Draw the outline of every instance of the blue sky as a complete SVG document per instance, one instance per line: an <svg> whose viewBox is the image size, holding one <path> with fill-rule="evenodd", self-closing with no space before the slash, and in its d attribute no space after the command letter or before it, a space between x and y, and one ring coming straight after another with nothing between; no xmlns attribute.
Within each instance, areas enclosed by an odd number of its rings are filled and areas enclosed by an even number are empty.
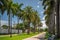
<svg viewBox="0 0 60 40"><path fill-rule="evenodd" d="M43 14L44 8L43 10L42 1L36 0L13 0L14 3L18 2L20 4L21 3L25 4L21 7L24 8L29 5L30 6L34 7L32 8L36 10L37 10L41 19L42 19L44 15ZM8 12L5 12L2 18L2 20L8 20L7 14L6 13ZM14 19L15 19L15 18L14 17Z"/></svg>
<svg viewBox="0 0 60 40"><path fill-rule="evenodd" d="M33 9L37 10L42 21L44 16L43 14L44 10L42 5L42 1L36 0L13 0L14 3L18 3L17 2L20 4L21 3L25 4L21 7L24 8L27 6L32 6L33 8ZM8 18L6 13L8 12L5 12L2 18L2 20L7 21L8 21ZM13 21L14 21L18 22L16 20L18 19L15 17L14 16Z"/></svg>
<svg viewBox="0 0 60 40"><path fill-rule="evenodd" d="M37 10L41 18L44 16L43 13L44 10L42 5L42 1L36 0L14 0L15 4L17 2L20 4L21 3L25 4L21 7L23 8L27 6L32 6L33 8L33 9Z"/></svg>

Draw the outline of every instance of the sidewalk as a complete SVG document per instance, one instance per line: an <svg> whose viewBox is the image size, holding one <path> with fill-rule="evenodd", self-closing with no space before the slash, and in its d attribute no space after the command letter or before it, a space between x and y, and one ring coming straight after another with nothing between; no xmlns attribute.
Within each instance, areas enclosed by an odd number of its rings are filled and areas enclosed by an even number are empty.
<svg viewBox="0 0 60 40"><path fill-rule="evenodd" d="M9 36L11 35L0 35L0 37L4 37ZM12 34L12 36L16 36L18 34Z"/></svg>
<svg viewBox="0 0 60 40"><path fill-rule="evenodd" d="M29 38L23 39L24 40L45 40L43 39L45 36L46 32L42 32L44 33L41 33L37 35L33 36Z"/></svg>

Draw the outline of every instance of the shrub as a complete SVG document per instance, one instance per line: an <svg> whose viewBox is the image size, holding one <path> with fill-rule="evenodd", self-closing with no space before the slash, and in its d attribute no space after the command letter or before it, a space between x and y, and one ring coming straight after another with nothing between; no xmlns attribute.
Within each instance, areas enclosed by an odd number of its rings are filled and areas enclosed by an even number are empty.
<svg viewBox="0 0 60 40"><path fill-rule="evenodd" d="M47 32L46 33L45 37L46 39L52 36L51 35L51 34Z"/></svg>

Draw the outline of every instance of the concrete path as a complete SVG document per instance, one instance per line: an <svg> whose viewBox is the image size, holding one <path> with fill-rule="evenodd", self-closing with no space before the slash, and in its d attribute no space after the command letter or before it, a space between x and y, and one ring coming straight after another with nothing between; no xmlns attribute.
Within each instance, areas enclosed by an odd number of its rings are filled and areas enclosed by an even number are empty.
<svg viewBox="0 0 60 40"><path fill-rule="evenodd" d="M44 39L46 32L42 32L44 33L41 33L37 35L33 36L29 38L23 39L24 40L46 40Z"/></svg>
<svg viewBox="0 0 60 40"><path fill-rule="evenodd" d="M4 37L9 36L11 35L0 35L0 37ZM19 34L17 34L12 34L12 36L15 36Z"/></svg>
<svg viewBox="0 0 60 40"><path fill-rule="evenodd" d="M46 32L42 32L44 33L41 33L37 35L33 36L29 38L23 39L24 40L46 40L44 39Z"/></svg>

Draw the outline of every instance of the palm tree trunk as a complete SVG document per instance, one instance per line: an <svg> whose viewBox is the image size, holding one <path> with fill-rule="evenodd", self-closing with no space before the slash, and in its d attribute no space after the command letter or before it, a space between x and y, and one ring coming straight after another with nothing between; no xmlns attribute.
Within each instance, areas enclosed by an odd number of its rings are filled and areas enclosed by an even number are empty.
<svg viewBox="0 0 60 40"><path fill-rule="evenodd" d="M10 20L11 18L10 23L10 37L12 37L12 14L10 14Z"/></svg>
<svg viewBox="0 0 60 40"><path fill-rule="evenodd" d="M53 15L53 21L52 19L53 25L53 33L55 36L55 9L54 7L53 11L54 9L53 13L52 17Z"/></svg>
<svg viewBox="0 0 60 40"><path fill-rule="evenodd" d="M55 21L54 10L54 6L51 11L51 20L50 18L51 22L51 26L52 34L55 34Z"/></svg>
<svg viewBox="0 0 60 40"><path fill-rule="evenodd" d="M0 29L1 27L1 13L0 15Z"/></svg>
<svg viewBox="0 0 60 40"><path fill-rule="evenodd" d="M27 34L30 34L30 23L29 21L27 28Z"/></svg>
<svg viewBox="0 0 60 40"><path fill-rule="evenodd" d="M18 18L18 35L19 33L19 16Z"/></svg>
<svg viewBox="0 0 60 40"><path fill-rule="evenodd" d="M10 10L7 11L8 17L8 24L9 28L8 26L8 32L10 35L10 37L12 37L11 32L11 28L10 24L11 26L10 17Z"/></svg>
<svg viewBox="0 0 60 40"><path fill-rule="evenodd" d="M8 27L9 25L8 29L8 33L10 33L10 15L8 15ZM9 13L9 12L8 11L8 13Z"/></svg>
<svg viewBox="0 0 60 40"><path fill-rule="evenodd" d="M59 0L57 0L56 3L56 11L57 23L57 38L59 38L60 37L59 28Z"/></svg>
<svg viewBox="0 0 60 40"><path fill-rule="evenodd" d="M51 15L50 15L49 19L49 23L48 26L49 24L48 31L51 35L52 31L51 22Z"/></svg>
<svg viewBox="0 0 60 40"><path fill-rule="evenodd" d="M36 25L34 25L34 34L36 31Z"/></svg>

